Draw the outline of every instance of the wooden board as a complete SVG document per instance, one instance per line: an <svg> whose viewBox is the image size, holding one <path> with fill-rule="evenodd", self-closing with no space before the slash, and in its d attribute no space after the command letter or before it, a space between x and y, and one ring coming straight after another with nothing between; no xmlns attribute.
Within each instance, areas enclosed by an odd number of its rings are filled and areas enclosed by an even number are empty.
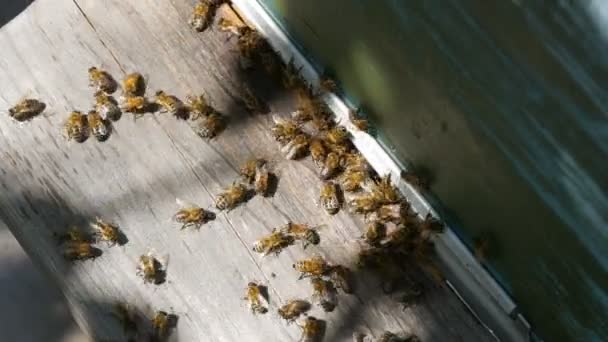
<svg viewBox="0 0 608 342"><path fill-rule="evenodd" d="M214 28L203 33L193 33L186 23L193 5L190 1L38 0L0 31L0 43L4 48L0 55L0 108L8 108L27 92L47 102L49 114L20 125L5 115L0 116L0 193L0 217L38 265L60 284L80 326L96 340L121 340L120 325L111 317L111 304L117 300L129 302L143 310L165 309L179 315L178 326L171 339L184 341L296 341L300 330L279 320L275 309L287 299L309 297L311 290L307 281L298 281L292 265L295 260L320 253L333 262L353 266L362 223L344 211L330 218L316 204L320 184L313 165L307 161L285 161L269 134L270 115L251 116L239 104L239 92L246 77L239 69L233 39ZM112 135L104 144L91 139L81 144L66 142L60 133L68 112L74 109L88 110L92 103L92 90L88 88L86 70L93 65L104 67L118 79L127 72L138 71L149 77L148 95L160 88L184 98L186 94L206 92L213 100L213 104L230 118L228 129L210 143L197 137L185 123L167 115L150 115L136 121L126 114L114 126ZM475 341L492 339L466 311L461 303L445 288L433 288L418 306L403 310L394 300L380 293L375 279L361 276L356 296L341 295L337 311L327 314L315 309L310 313L327 321L326 341L349 340L353 330L378 334L384 329L415 332L425 341ZM176 197L211 208L215 196L236 178L238 164L254 156L270 158L279 177L278 189L273 198L256 197L231 212L218 214L216 219L199 230L181 230L170 220L177 208ZM84 224L97 216L119 224L128 237L127 245L103 249L103 255L96 260L71 264L64 261L51 234L63 231L69 224ZM289 220L326 225L319 248L304 249L294 245L278 257L261 258L250 249L253 241ZM161 285L146 285L135 273L137 257L150 249L170 256L166 282ZM271 313L260 316L250 315L242 298L247 281L254 279L269 285ZM265 86L255 90L264 95L274 113L289 113L290 98Z"/></svg>

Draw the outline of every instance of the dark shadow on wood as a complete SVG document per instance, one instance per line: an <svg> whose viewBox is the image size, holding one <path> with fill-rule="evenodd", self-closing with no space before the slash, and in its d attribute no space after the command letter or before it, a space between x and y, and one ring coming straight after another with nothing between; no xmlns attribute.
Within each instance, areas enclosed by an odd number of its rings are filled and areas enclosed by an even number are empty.
<svg viewBox="0 0 608 342"><path fill-rule="evenodd" d="M3 0L0 8L0 27L4 26L20 13L28 7L34 0Z"/></svg>

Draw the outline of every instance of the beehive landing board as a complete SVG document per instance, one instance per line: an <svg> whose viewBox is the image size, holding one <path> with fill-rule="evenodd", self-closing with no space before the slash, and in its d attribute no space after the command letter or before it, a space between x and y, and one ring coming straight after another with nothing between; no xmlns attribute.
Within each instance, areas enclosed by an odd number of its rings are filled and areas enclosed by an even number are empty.
<svg viewBox="0 0 608 342"><path fill-rule="evenodd" d="M4 112L0 119L0 217L38 265L60 284L80 326L96 340L121 340L122 331L110 313L114 301L126 301L144 311L161 309L175 313L180 319L171 339L182 341L296 341L300 330L294 325L287 325L276 315L276 308L288 299L310 297L311 289L307 280L298 281L292 265L295 260L315 254L325 255L332 262L353 266L362 224L358 219L343 211L331 218L316 205L320 182L310 161L285 161L269 133L271 115L249 115L237 101L245 78L239 68L233 39L216 29L195 34L187 24L193 1L38 0L0 30L0 108L8 108L27 93L48 103L46 114L22 125L11 120ZM204 92L213 99L213 104L231 119L226 130L210 143L197 137L186 123L164 114L148 115L136 121L127 113L114 125L111 137L102 144L91 138L82 144L65 142L60 130L70 110L88 110L92 103L92 89L87 86L87 70L92 64L106 69L119 79L128 72L139 71L148 77L148 95L160 88L184 98L186 94ZM341 295L337 311L325 314L315 308L311 314L327 321L326 341L349 340L353 330L377 334L384 330L415 332L425 341L485 341L493 338L472 318L455 296L444 287L435 287L415 306L404 310L391 298L381 293L374 278L360 276L356 296ZM218 213L217 218L199 230L181 230L170 220L176 210L175 197L211 208L214 196L236 179L238 164L255 155L269 158L279 178L277 193L271 198L256 197L229 213ZM71 224L84 225L96 216L117 223L129 237L126 246L102 247L103 255L95 260L69 264L62 259L52 235ZM277 257L261 258L250 249L253 241L289 220L328 225L321 232L321 245L304 250L297 244ZM169 257L167 280L163 285L147 285L135 274L136 258L150 250ZM253 316L242 299L246 283L253 279L268 285L271 305L269 314ZM275 114L289 111L290 98L261 86L257 89Z"/></svg>

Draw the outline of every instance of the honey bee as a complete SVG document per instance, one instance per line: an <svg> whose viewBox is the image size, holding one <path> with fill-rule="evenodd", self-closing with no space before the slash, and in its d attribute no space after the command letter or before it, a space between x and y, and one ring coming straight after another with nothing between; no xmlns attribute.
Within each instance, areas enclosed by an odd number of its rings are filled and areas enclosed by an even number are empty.
<svg viewBox="0 0 608 342"><path fill-rule="evenodd" d="M129 334L137 330L136 316L130 305L126 303L120 302L114 304L113 314L116 318L121 324L125 333Z"/></svg>
<svg viewBox="0 0 608 342"><path fill-rule="evenodd" d="M16 105L9 109L9 113L10 117L17 121L21 122L29 120L43 112L47 105L37 99L23 98Z"/></svg>
<svg viewBox="0 0 608 342"><path fill-rule="evenodd" d="M191 15L188 22L191 27L197 32L201 32L211 25L215 10L213 1L200 0L195 6Z"/></svg>
<svg viewBox="0 0 608 342"><path fill-rule="evenodd" d="M155 94L155 101L160 107L162 112L167 112L181 119L186 119L187 113L184 103L175 96L166 94L163 90L158 90Z"/></svg>
<svg viewBox="0 0 608 342"><path fill-rule="evenodd" d="M374 221L378 221L383 223L392 222L398 224L409 224L413 217L409 216L407 212L408 203L397 203L393 204L387 204L379 206L375 212L373 212L366 216L366 220L369 222Z"/></svg>
<svg viewBox="0 0 608 342"><path fill-rule="evenodd" d="M401 197L396 187L391 184L390 178L390 174L389 174L379 179L381 180L376 181L372 188L372 193L375 199L381 204L393 204L399 202Z"/></svg>
<svg viewBox="0 0 608 342"><path fill-rule="evenodd" d="M77 111L73 111L68 118L64 126L64 134L68 140L74 140L80 143L85 141L88 137L87 117L81 112Z"/></svg>
<svg viewBox="0 0 608 342"><path fill-rule="evenodd" d="M294 321L301 315L307 312L311 307L310 303L304 300L293 299L288 301L288 302L278 309L278 314L289 323Z"/></svg>
<svg viewBox="0 0 608 342"><path fill-rule="evenodd" d="M357 213L368 213L376 210L379 205L376 197L371 194L363 194L365 195L360 195L351 199L348 203L351 208L351 210Z"/></svg>
<svg viewBox="0 0 608 342"><path fill-rule="evenodd" d="M301 323L299 325L302 331L302 336L301 334L300 342L318 342L323 339L324 331L325 326L324 321L317 319L313 316L309 316Z"/></svg>
<svg viewBox="0 0 608 342"><path fill-rule="evenodd" d="M202 208L190 203L183 201L179 199L176 199L176 202L180 208L177 213L172 218L177 222L182 224L180 230L190 226L199 229L201 225L202 225L209 221L213 216L213 214Z"/></svg>
<svg viewBox="0 0 608 342"><path fill-rule="evenodd" d="M359 116L358 111L354 110L350 110L349 113L349 118L354 127L361 131L366 132L369 130L369 124L368 120L363 118Z"/></svg>
<svg viewBox="0 0 608 342"><path fill-rule="evenodd" d="M90 130L92 135L99 141L104 141L108 138L110 133L106 122L102 118L98 112L93 110L88 112L87 117L88 126Z"/></svg>
<svg viewBox="0 0 608 342"><path fill-rule="evenodd" d="M326 156L327 158L327 152L324 146L322 141L319 139L311 139L309 146L309 150L311 158L316 166L320 168L324 167Z"/></svg>
<svg viewBox="0 0 608 342"><path fill-rule="evenodd" d="M192 120L195 120L201 117L206 117L216 112L214 108L210 104L207 100L204 95L200 94L202 95L196 96L188 95L186 98L186 104Z"/></svg>
<svg viewBox="0 0 608 342"><path fill-rule="evenodd" d="M267 302L263 295L262 296L261 286L254 282L249 282L247 287L246 294L247 295L243 298L248 301L250 310L254 314L258 313L263 314L268 311L267 307Z"/></svg>
<svg viewBox="0 0 608 342"><path fill-rule="evenodd" d="M277 255L285 248L293 244L294 238L290 235L288 235L280 231L273 230L271 234L258 240L254 242L252 250L265 256L273 253Z"/></svg>
<svg viewBox="0 0 608 342"><path fill-rule="evenodd" d="M219 113L215 112L209 115L209 116L201 118L198 123L195 129L196 134L205 139L210 139L214 138L218 134L219 134L223 127L224 122L222 117Z"/></svg>
<svg viewBox="0 0 608 342"><path fill-rule="evenodd" d="M333 281L336 287L349 294L353 293L353 280L352 271L348 268L344 266L340 265L336 265L332 267L329 275L331 280Z"/></svg>
<svg viewBox="0 0 608 342"><path fill-rule="evenodd" d="M293 121L299 125L303 124L311 120L312 120L312 116L309 112L305 112L301 110L297 110L293 111L290 116Z"/></svg>
<svg viewBox="0 0 608 342"><path fill-rule="evenodd" d="M136 274L140 276L144 279L144 283L148 283L159 284L164 281L164 275L166 271L166 266L161 263L154 255L152 252L148 252L148 253L139 257L139 261L138 265L136 269Z"/></svg>
<svg viewBox="0 0 608 342"><path fill-rule="evenodd" d="M131 73L126 76L122 82L123 92L123 96L128 97L143 96L145 91L145 81L143 76L139 73L135 72L136 73Z"/></svg>
<svg viewBox="0 0 608 342"><path fill-rule="evenodd" d="M294 160L304 156L307 151L309 138L306 134L297 134L294 138L281 148L281 150L285 155L287 159Z"/></svg>
<svg viewBox="0 0 608 342"><path fill-rule="evenodd" d="M346 169L341 178L341 184L343 189L348 192L353 192L359 190L362 186L367 178L367 172L359 170Z"/></svg>
<svg viewBox="0 0 608 342"><path fill-rule="evenodd" d="M346 153L342 159L344 167L348 170L366 171L366 172L370 170L370 167L366 160L361 153Z"/></svg>
<svg viewBox="0 0 608 342"><path fill-rule="evenodd" d="M150 104L147 99L143 96L134 96L128 97L123 98L123 102L120 108L123 111L139 115L145 113L150 108Z"/></svg>
<svg viewBox="0 0 608 342"><path fill-rule="evenodd" d="M250 113L255 114L262 114L267 112L265 104L263 103L247 85L243 85L242 101L245 107Z"/></svg>
<svg viewBox="0 0 608 342"><path fill-rule="evenodd" d="M296 240L302 241L303 246L304 250L309 244L316 245L320 243L320 237L317 231L316 227L314 228L306 224L301 224L290 222L281 228L281 232L287 235L291 236Z"/></svg>
<svg viewBox="0 0 608 342"><path fill-rule="evenodd" d="M303 84L300 74L301 66L300 68L296 67L294 62L292 58L287 64L282 67L282 80L283 86L287 89L292 89L299 85Z"/></svg>
<svg viewBox="0 0 608 342"><path fill-rule="evenodd" d="M323 167L321 170L320 175L321 179L326 180L332 177L337 173L340 166L340 156L334 152L330 152L327 156L324 163Z"/></svg>
<svg viewBox="0 0 608 342"><path fill-rule="evenodd" d="M95 94L95 109L104 120L109 119L115 121L119 119L121 114L121 111L115 99L111 96L101 91L97 91Z"/></svg>
<svg viewBox="0 0 608 342"><path fill-rule="evenodd" d="M258 31L252 28L247 26L239 27L239 35L237 45L241 56L250 60L258 53L266 47L267 43L264 38L260 35Z"/></svg>
<svg viewBox="0 0 608 342"><path fill-rule="evenodd" d="M293 268L300 272L299 280L305 277L319 277L326 274L331 270L331 266L320 256L315 256L311 258L298 261L294 264L293 263Z"/></svg>
<svg viewBox="0 0 608 342"><path fill-rule="evenodd" d="M284 145L295 139L300 133L300 127L294 121L277 116L273 116L274 125L271 129L271 133L275 140Z"/></svg>
<svg viewBox="0 0 608 342"><path fill-rule="evenodd" d="M254 182L254 188L256 193L264 197L268 195L269 186L270 180L270 173L267 168L265 164L261 166L258 166L256 172Z"/></svg>
<svg viewBox="0 0 608 342"><path fill-rule="evenodd" d="M334 92L336 92L338 89L337 83L327 75L324 75L320 77L319 82L319 87L321 91L329 93Z"/></svg>
<svg viewBox="0 0 608 342"><path fill-rule="evenodd" d="M419 342L420 340L416 335L404 333L395 334L389 331L384 331L376 341L379 342Z"/></svg>
<svg viewBox="0 0 608 342"><path fill-rule="evenodd" d="M218 26L220 31L229 32L235 35L239 35L239 29L245 25L241 23L236 23L236 22L230 19L223 17L219 19L217 26Z"/></svg>
<svg viewBox="0 0 608 342"><path fill-rule="evenodd" d="M248 193L246 188L241 184L235 182L227 189L216 198L215 203L217 209L221 210L225 210L229 211L233 209L239 204L246 199Z"/></svg>
<svg viewBox="0 0 608 342"><path fill-rule="evenodd" d="M254 158L256 159L251 159L242 164L239 170L239 172L244 181L250 184L254 182L256 175L256 170L267 162L263 159Z"/></svg>
<svg viewBox="0 0 608 342"><path fill-rule="evenodd" d="M341 126L336 126L332 128L326 133L326 137L328 141L332 144L339 145L343 144L348 138L349 134L345 127Z"/></svg>
<svg viewBox="0 0 608 342"><path fill-rule="evenodd" d="M315 276L314 278L311 278L311 284L313 288L313 293L312 297L314 302L321 306L325 312L332 312L337 305L338 300L337 295L336 289L331 281L324 280Z"/></svg>
<svg viewBox="0 0 608 342"><path fill-rule="evenodd" d="M433 217L431 213L427 213L424 220L420 223L418 228L422 232L436 233L440 233L444 231L444 226L442 222L437 219Z"/></svg>
<svg viewBox="0 0 608 342"><path fill-rule="evenodd" d="M171 329L174 325L176 320L176 316L172 314L168 314L167 312L159 310L154 315L151 321L153 333L153 341L164 341L169 335Z"/></svg>
<svg viewBox="0 0 608 342"><path fill-rule="evenodd" d="M337 189L335 184L331 182L325 182L322 186L320 192L320 201L322 206L328 214L333 215L339 211L340 207L340 202L337 193Z"/></svg>
<svg viewBox="0 0 608 342"><path fill-rule="evenodd" d="M72 226L64 233L54 233L53 235L57 238L60 243L65 242L90 242L90 238L84 233L76 226Z"/></svg>
<svg viewBox="0 0 608 342"><path fill-rule="evenodd" d="M101 251L88 242L80 241L74 241L65 243L63 253L64 257L70 260L79 260L92 259L98 257L101 253Z"/></svg>
<svg viewBox="0 0 608 342"><path fill-rule="evenodd" d="M95 67L90 67L88 70L89 81L89 85L97 90L110 94L116 90L117 86L116 82L110 74L103 70Z"/></svg>
<svg viewBox="0 0 608 342"><path fill-rule="evenodd" d="M112 246L119 242L120 238L120 232L117 226L107 223L98 217L97 217L95 221L90 223L90 226L96 231L96 235L99 240L107 242L111 246Z"/></svg>
<svg viewBox="0 0 608 342"><path fill-rule="evenodd" d="M379 245L382 240L386 237L386 227L382 223L378 222L372 222L367 225L366 230L362 238L370 245L375 246Z"/></svg>

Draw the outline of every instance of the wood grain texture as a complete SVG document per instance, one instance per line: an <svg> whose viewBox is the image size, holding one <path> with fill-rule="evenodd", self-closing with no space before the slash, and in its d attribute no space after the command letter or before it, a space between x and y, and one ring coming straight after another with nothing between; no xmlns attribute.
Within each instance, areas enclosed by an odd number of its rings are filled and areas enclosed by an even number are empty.
<svg viewBox="0 0 608 342"><path fill-rule="evenodd" d="M240 73L233 39L214 28L198 35L187 26L192 1L38 0L0 31L0 88L0 107L7 108L27 92L47 102L47 115L19 125L5 115L0 116L0 193L0 217L39 266L59 282L80 326L96 340L121 340L120 327L110 314L110 304L117 300L126 301L144 310L164 309L180 316L172 339L182 341L297 341L300 329L280 321L275 309L287 299L310 297L311 290L308 281L298 281L292 266L294 260L320 253L333 262L353 266L362 222L344 211L330 218L316 204L320 182L310 161L285 161L269 134L271 118L267 115L249 116L238 103L240 89L247 76ZM88 86L86 71L92 65L104 67L118 79L128 72L138 71L148 77L148 95L161 88L180 97L205 91L213 100L213 104L230 119L227 129L210 143L197 137L186 123L164 114L150 115L135 121L127 114L114 124L112 136L104 144L91 139L82 144L66 142L59 133L70 109L86 110L93 104L92 91ZM384 330L416 332L424 341L483 341L492 339L465 310L459 301L446 288L435 288L417 306L404 310L390 297L380 294L375 279L361 275L356 296L341 295L337 311L325 315L316 308L310 313L327 321L326 341L350 340L353 330L377 334ZM211 208L215 196L236 178L238 165L254 155L269 158L279 178L278 190L272 198L257 197L227 213L222 213L200 230L180 230L170 219L177 209L176 197ZM96 260L70 264L64 261L51 234L64 230L69 224L83 224L97 216L118 224L130 240L122 247L103 248L103 255ZM252 242L288 220L327 225L321 232L321 245L304 250L297 244L277 257L261 258L251 251ZM149 249L170 256L166 282L160 286L146 285L135 275L136 259ZM247 282L255 279L269 286L271 312L263 316L251 316L242 299ZM265 86L255 89L267 99L273 113L289 112L292 99Z"/></svg>

